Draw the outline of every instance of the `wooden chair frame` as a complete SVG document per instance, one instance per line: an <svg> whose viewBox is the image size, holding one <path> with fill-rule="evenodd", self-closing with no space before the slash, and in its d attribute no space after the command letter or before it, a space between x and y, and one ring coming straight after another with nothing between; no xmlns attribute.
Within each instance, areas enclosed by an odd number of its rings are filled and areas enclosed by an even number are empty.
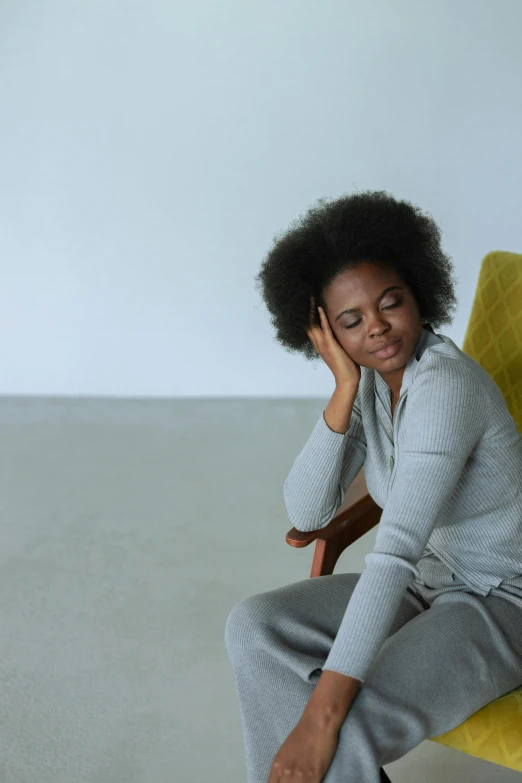
<svg viewBox="0 0 522 783"><path fill-rule="evenodd" d="M308 532L302 532L293 527L286 535L286 542L290 545L297 548L305 547L316 541L310 577L315 577L325 575L331 575L342 552L351 544L379 523L382 512L368 492L364 476L364 470L361 469L351 484L347 491L342 505L330 522L324 528Z"/></svg>

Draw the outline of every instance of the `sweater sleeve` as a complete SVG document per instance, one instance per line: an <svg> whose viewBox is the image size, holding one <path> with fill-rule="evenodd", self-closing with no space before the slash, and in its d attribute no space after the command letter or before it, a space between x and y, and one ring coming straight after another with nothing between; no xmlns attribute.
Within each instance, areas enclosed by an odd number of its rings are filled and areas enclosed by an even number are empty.
<svg viewBox="0 0 522 783"><path fill-rule="evenodd" d="M317 422L307 442L296 458L284 484L284 497L288 515L293 526L298 530L307 532L325 527L330 521L343 502L345 493L363 465L366 453L366 441L361 417L359 388L352 411L349 429L344 434L335 432L327 426L323 413Z"/></svg>
<svg viewBox="0 0 522 783"><path fill-rule="evenodd" d="M395 479L381 515L374 550L365 557L366 567L353 591L334 642L323 668L341 673L363 681L369 669L388 635L406 588L419 574L417 566L441 510L455 489L467 459L486 430L488 412L487 391L475 381L467 365L451 357L429 351L407 394L404 424L404 440L396 451Z"/></svg>

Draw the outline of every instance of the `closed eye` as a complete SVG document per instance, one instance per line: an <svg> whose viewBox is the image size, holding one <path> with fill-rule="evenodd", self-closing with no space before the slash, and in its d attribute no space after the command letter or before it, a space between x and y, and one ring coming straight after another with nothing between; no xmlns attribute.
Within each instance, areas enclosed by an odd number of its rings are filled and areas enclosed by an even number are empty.
<svg viewBox="0 0 522 783"><path fill-rule="evenodd" d="M384 310L391 309L395 308L396 307L402 303L402 300L399 300L399 301L389 306L387 306L383 308ZM358 324L361 320L362 319L359 319L355 322L345 327L345 328L349 329L352 328Z"/></svg>

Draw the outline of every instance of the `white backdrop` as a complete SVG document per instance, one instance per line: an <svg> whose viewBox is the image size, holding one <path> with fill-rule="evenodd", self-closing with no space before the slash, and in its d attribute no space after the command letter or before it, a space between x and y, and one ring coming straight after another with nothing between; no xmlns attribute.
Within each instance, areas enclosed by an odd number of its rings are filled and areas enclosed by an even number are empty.
<svg viewBox="0 0 522 783"><path fill-rule="evenodd" d="M275 341L266 310L254 287L254 277L274 235L320 196L334 197L358 188L385 189L428 210L442 227L445 249L455 260L460 306L453 325L439 329L462 345L483 254L493 249L521 250L522 120L521 0L314 0L184 0L23 0L4 0L0 5L0 166L1 359L0 394L139 396L323 396L333 391L329 369L287 352Z"/></svg>

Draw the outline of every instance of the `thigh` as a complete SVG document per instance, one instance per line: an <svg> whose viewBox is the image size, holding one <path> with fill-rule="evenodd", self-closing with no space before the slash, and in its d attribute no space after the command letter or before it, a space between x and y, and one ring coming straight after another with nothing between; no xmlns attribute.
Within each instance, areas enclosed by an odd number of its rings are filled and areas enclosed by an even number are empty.
<svg viewBox="0 0 522 783"><path fill-rule="evenodd" d="M382 719L381 734L393 746L393 734L406 735L410 733L413 740L412 747L423 739L439 735L456 727L482 707L522 684L522 610L505 599L489 595L484 597L468 591L446 593L435 600L429 609L414 618L386 640L371 667L357 699L359 710L364 710L378 721ZM395 759L388 756L385 763Z"/></svg>
<svg viewBox="0 0 522 783"><path fill-rule="evenodd" d="M329 654L353 591L360 577L360 573L341 573L319 577L310 578L249 597L235 606L230 613L225 626L225 641L231 660L235 651L256 650L262 649L269 652L309 682L316 683L321 673L321 668ZM427 609L413 591L406 590L389 633L394 634L406 623Z"/></svg>

